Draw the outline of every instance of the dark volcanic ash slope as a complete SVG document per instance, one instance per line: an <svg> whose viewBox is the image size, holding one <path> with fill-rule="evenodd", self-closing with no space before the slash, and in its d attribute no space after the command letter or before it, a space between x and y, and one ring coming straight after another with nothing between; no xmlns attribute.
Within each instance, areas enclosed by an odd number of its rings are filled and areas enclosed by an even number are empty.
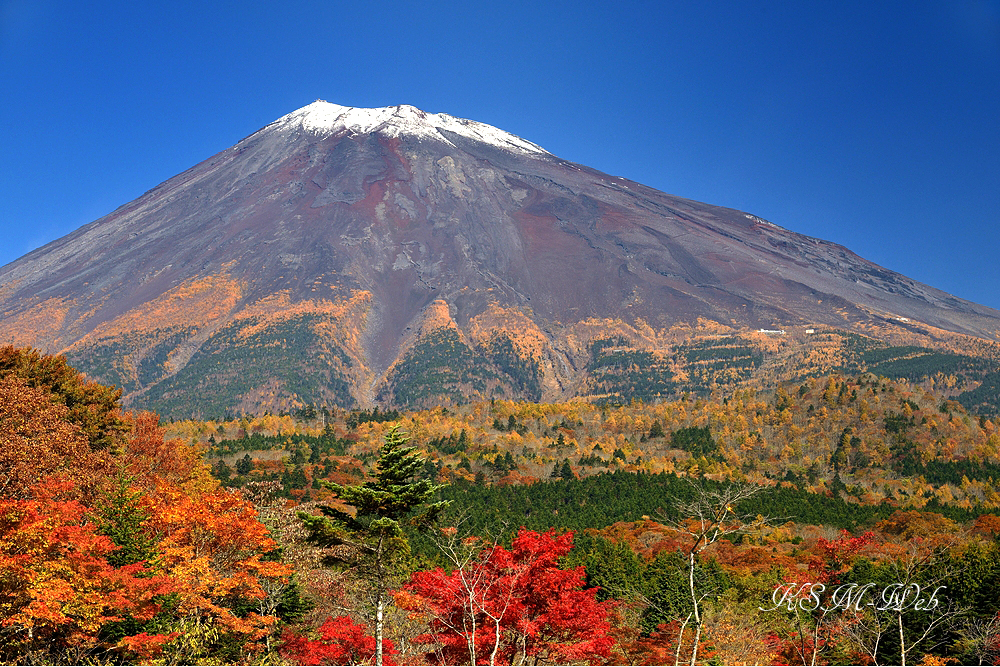
<svg viewBox="0 0 1000 667"><path fill-rule="evenodd" d="M685 200L572 163L490 126L406 107L358 109L317 102L290 114L97 221L0 269L0 340L60 351L95 377L123 386L132 403L185 413L196 401L206 414L265 406L278 409L303 401L347 405L412 396L565 395L587 373L570 359L577 324L595 320L646 323L655 329L705 318L737 328L823 324L847 328L878 318L902 318L956 332L996 339L1000 312L956 298L861 259L841 246L797 234L745 213ZM400 368L420 381L405 388L399 386Z"/></svg>

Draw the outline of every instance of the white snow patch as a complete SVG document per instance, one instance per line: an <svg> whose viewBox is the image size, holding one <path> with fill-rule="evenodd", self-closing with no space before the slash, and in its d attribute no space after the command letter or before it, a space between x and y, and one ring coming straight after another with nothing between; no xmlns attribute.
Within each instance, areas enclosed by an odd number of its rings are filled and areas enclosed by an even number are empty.
<svg viewBox="0 0 1000 667"><path fill-rule="evenodd" d="M745 217L760 224L764 224L782 229L784 229L777 224L757 216L745 213Z"/></svg>
<svg viewBox="0 0 1000 667"><path fill-rule="evenodd" d="M347 107L319 100L281 118L270 125L290 128L299 127L306 131L319 136L331 136L341 134L364 134L376 132L385 136L394 137L404 135L441 141L454 145L440 130L444 130L512 152L534 154L549 154L546 150L533 143L489 125L475 121L458 118L445 114L428 113L409 105L402 105L378 108L363 108Z"/></svg>

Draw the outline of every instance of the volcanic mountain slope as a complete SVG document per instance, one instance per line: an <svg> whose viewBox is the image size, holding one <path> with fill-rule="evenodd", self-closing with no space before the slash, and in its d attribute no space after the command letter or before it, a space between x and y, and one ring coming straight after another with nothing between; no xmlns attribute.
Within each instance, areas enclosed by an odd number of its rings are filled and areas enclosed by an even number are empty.
<svg viewBox="0 0 1000 667"><path fill-rule="evenodd" d="M124 387L129 405L154 407L173 415L291 408L304 402L352 406L379 403L413 405L499 396L551 399L620 392L638 381L657 395L681 387L706 359L714 365L704 383L744 379L761 368L769 344L747 331L815 327L940 338L949 332L995 341L1000 312L959 299L864 260L841 246L792 232L746 213L689 201L555 157L537 145L484 124L402 106L360 110L319 101L291 113L112 213L0 269L0 340L62 353L93 378Z"/></svg>

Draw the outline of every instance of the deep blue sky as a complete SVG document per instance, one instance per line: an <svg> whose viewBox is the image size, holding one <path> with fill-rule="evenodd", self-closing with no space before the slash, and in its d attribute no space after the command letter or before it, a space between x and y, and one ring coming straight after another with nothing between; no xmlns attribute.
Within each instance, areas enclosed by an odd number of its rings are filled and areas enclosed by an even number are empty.
<svg viewBox="0 0 1000 667"><path fill-rule="evenodd" d="M537 143L559 156L681 196L747 211L796 231L841 243L868 259L959 296L1000 308L1000 11L1000 0L864 2L557 2L510 0L501 3L284 1L280 2L0 0L0 266L101 216L294 109L320 98L345 105L371 107L403 103L489 123Z"/></svg>

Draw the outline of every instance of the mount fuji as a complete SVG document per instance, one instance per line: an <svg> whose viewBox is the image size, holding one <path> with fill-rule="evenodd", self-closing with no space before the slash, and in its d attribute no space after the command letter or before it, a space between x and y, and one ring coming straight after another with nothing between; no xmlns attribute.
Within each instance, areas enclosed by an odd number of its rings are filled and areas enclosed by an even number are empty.
<svg viewBox="0 0 1000 667"><path fill-rule="evenodd" d="M535 144L491 126L403 105L365 110L318 101L283 117L88 225L0 268L0 341L62 353L94 379L124 388L126 404L183 416L288 409L308 403L354 407L376 404L416 406L496 397L547 400L616 394L602 378L614 368L661 393L683 389L704 357L690 350L721 349L717 359L751 359L740 372L712 376L716 384L745 381L781 355L773 336L785 336L789 345L814 345L809 336L827 331L890 340L998 339L1000 312L960 299L862 259L842 246L791 231L749 213L691 201L561 159Z"/></svg>

